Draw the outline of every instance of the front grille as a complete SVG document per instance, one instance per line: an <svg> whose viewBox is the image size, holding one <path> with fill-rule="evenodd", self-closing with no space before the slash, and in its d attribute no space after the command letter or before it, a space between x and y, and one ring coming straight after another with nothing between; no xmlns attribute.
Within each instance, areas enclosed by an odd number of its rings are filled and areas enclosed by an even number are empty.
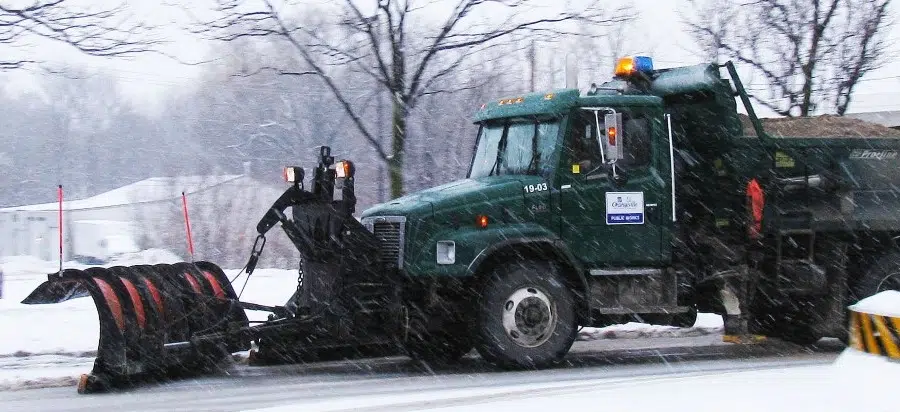
<svg viewBox="0 0 900 412"><path fill-rule="evenodd" d="M395 216L382 216L380 217L366 218L363 222L366 227L370 230L381 243L380 258L381 262L387 267L392 268L401 268L403 263L405 240L405 217Z"/></svg>

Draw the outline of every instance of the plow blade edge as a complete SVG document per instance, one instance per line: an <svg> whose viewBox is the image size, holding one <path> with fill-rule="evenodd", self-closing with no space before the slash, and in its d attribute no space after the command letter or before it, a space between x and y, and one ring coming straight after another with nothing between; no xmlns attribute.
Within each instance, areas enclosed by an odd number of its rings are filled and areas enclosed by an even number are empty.
<svg viewBox="0 0 900 412"><path fill-rule="evenodd" d="M96 306L100 324L100 335L96 359L91 374L83 376L78 388L80 393L92 392L130 385L138 381L171 379L180 376L212 372L234 352L249 349L250 340L241 340L235 332L248 327L248 318L238 303L236 295L224 272L217 266L208 262L90 268L85 270L66 269L62 274L53 274L21 302L27 304L41 304L56 303L80 297L91 296ZM219 337L215 339L199 339L205 335Z"/></svg>

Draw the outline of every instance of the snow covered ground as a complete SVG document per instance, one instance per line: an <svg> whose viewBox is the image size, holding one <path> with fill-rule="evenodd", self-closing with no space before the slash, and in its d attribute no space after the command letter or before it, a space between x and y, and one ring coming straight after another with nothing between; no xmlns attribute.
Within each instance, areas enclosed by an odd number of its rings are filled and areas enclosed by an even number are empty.
<svg viewBox="0 0 900 412"><path fill-rule="evenodd" d="M81 374L91 369L99 337L99 327L96 310L91 298L82 298L52 305L25 305L20 303L33 289L46 280L46 275L58 271L58 263L39 260L31 257L6 257L0 259L4 275L3 296L0 300L0 330L8 331L0 342L0 390L23 386L68 385ZM722 330L721 316L702 314L693 328L680 328L632 323L601 328L583 328L579 334L579 340L693 336L712 334ZM282 305L296 286L296 270L260 268L253 274L242 295L242 299L268 305ZM138 253L125 255L104 266L177 262L180 258L164 250L149 250ZM248 310L248 316L253 320L264 320L268 313ZM247 276L241 275L233 284L239 293ZM75 262L66 262L65 268L86 268ZM239 270L225 270L231 279Z"/></svg>
<svg viewBox="0 0 900 412"><path fill-rule="evenodd" d="M492 386L476 389L470 388L367 395L305 402L253 410L257 412L378 410L431 411L491 411L506 410L543 412L549 410L593 410L643 412L711 412L715 411L752 412L764 411L777 412L813 411L818 412L843 412L852 411L885 412L897 410L897 397L893 391L900 380L900 364L848 348L834 363L821 366L808 366L750 371L689 373L671 376L648 376Z"/></svg>

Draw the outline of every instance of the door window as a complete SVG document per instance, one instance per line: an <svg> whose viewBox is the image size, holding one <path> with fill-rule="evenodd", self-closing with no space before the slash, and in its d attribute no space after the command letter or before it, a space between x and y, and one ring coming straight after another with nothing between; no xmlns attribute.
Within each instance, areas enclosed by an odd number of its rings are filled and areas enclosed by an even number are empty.
<svg viewBox="0 0 900 412"><path fill-rule="evenodd" d="M577 116L570 144L570 154L573 164L580 164L583 173L593 170L602 165L602 153L599 142L606 139L606 129L603 123L604 113L600 113L599 119L602 125L598 128L593 112L583 111ZM651 161L651 123L649 118L641 114L625 112L623 116L624 135L622 139L624 150L624 158L618 160L617 165L626 168L634 168L648 166ZM598 140L598 131L602 138Z"/></svg>
<svg viewBox="0 0 900 412"><path fill-rule="evenodd" d="M649 166L651 159L651 131L649 118L642 116L631 116L627 114L624 117L624 136L623 140L624 148L624 158L619 160L619 164L625 167L638 167Z"/></svg>

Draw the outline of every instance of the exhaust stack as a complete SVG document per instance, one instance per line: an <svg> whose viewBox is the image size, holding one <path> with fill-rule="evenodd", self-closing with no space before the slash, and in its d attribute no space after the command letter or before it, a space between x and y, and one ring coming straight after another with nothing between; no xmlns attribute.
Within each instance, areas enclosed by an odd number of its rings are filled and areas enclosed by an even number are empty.
<svg viewBox="0 0 900 412"><path fill-rule="evenodd" d="M578 69L577 62L573 54L569 53L566 57L566 67L565 71L566 81L566 88L573 89L578 89Z"/></svg>

